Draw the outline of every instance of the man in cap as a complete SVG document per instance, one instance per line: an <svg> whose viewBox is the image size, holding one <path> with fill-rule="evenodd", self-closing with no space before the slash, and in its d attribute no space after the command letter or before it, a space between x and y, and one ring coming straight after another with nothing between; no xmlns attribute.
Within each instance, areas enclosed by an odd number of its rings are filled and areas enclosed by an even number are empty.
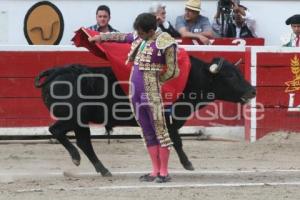
<svg viewBox="0 0 300 200"><path fill-rule="evenodd" d="M292 30L293 32L289 37L288 39L284 41L284 45L282 46L291 47L300 47L300 14L297 14L290 17L286 20L286 25L291 25Z"/></svg>
<svg viewBox="0 0 300 200"><path fill-rule="evenodd" d="M210 44L209 39L213 37L213 33L212 30L211 25L208 18L204 16L200 15L200 4L201 4L200 0L188 0L185 5L185 14L177 17L175 27L177 30L181 35L181 37L186 38L198 39L199 40L204 44Z"/></svg>

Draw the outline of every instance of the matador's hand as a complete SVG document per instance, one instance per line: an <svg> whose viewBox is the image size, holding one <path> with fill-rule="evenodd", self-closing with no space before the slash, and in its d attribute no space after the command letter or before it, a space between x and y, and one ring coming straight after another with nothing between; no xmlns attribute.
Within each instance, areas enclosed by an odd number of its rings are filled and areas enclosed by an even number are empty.
<svg viewBox="0 0 300 200"><path fill-rule="evenodd" d="M88 38L89 42L101 42L101 38L100 34L98 35L96 35Z"/></svg>

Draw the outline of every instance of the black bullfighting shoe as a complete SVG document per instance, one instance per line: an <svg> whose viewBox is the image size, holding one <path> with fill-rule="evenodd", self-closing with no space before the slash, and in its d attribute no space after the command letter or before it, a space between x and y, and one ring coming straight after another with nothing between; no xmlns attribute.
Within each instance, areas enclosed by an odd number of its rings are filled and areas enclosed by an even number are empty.
<svg viewBox="0 0 300 200"><path fill-rule="evenodd" d="M154 176L149 175L151 174L146 174L141 176L140 175L139 180L142 182L152 182L158 177Z"/></svg>
<svg viewBox="0 0 300 200"><path fill-rule="evenodd" d="M159 183L163 183L170 182L171 181L171 177L168 175L166 176L158 176L156 182Z"/></svg>

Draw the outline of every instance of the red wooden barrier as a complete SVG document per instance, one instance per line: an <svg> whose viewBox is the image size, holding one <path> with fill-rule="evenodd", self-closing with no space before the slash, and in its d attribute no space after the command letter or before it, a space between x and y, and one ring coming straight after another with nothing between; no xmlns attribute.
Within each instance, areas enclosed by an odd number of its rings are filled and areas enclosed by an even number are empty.
<svg viewBox="0 0 300 200"><path fill-rule="evenodd" d="M29 50L23 50L18 51L15 49L11 51L0 51L0 127L42 126L48 125L51 120L48 111L40 99L41 90L34 88L34 77L44 70L56 66L74 63L78 63L93 66L109 66L108 62L97 57L86 51L78 51L74 46L74 51L49 50L35 51L30 50L33 48L28 47ZM234 104L226 103L222 102L217 109L211 106L200 111L196 116L201 116L200 120L196 117L188 121L187 125L201 125L205 126L222 125L229 125L238 126L243 125L243 118L236 115L239 108ZM214 57L221 56L235 63L242 58L241 69L243 71L244 61L244 54L242 50L226 52L220 49L212 51L208 50L202 51L196 51L190 50L190 54L208 62ZM222 114L227 119L222 119L216 115L213 119L208 113L213 111Z"/></svg>
<svg viewBox="0 0 300 200"><path fill-rule="evenodd" d="M83 51L18 51L0 51L0 127L11 127L48 125L51 120L48 111L42 102L40 97L42 92L34 87L34 78L43 70L56 66L61 66L66 64L77 63L93 66L109 66L108 62L97 57L87 52Z"/></svg>
<svg viewBox="0 0 300 200"><path fill-rule="evenodd" d="M253 141L262 137L270 132L282 130L287 131L300 131L300 48L262 47L249 47L245 48L235 47L200 46L192 45L185 47L190 54L208 62L214 57L221 56L232 62L236 62L241 59L241 68L247 79L251 80L253 85L257 86L257 97L251 103L249 107L249 117L245 119L241 113L241 108L235 104L227 103L223 102L219 103L217 108L213 106L208 106L195 114L197 116L188 121L186 125L209 126L223 125L238 126L245 125L247 139ZM45 51L46 50L38 51L25 50L0 51L0 127L41 126L47 125L52 121L49 116L49 112L42 103L40 96L40 90L34 88L33 82L36 75L40 72L54 66L75 63L79 63L94 66L109 66L109 63L96 57L85 51L80 51L76 50L70 51L53 50ZM212 115L212 113L218 113L218 115Z"/></svg>
<svg viewBox="0 0 300 200"><path fill-rule="evenodd" d="M300 131L300 53L299 49L288 49L287 48L279 50L274 49L270 52L262 50L252 53L256 57L256 61L254 61L253 66L256 66L256 78L257 90L256 107L261 107L260 111L255 114L256 119L255 126L251 128L255 130L255 134L253 140L259 139L268 133L274 131Z"/></svg>

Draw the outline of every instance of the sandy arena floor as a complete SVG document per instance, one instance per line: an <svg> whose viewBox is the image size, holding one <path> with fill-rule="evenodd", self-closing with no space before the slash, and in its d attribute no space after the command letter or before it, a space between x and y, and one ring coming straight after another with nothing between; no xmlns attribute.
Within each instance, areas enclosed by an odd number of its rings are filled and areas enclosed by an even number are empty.
<svg viewBox="0 0 300 200"><path fill-rule="evenodd" d="M48 141L32 142L14 142L0 141L0 200L20 199L41 200L47 199L74 200L87 199L91 200L138 199L170 199L174 200L191 199L213 200L236 199L250 200L262 199L266 200L283 199L300 199L300 134L277 133L269 135L255 143L220 141L200 141L190 138L183 139L184 148L194 165L196 171L185 171L181 166L174 151L172 151L170 162L170 173L172 177L172 182L164 184L152 183L140 183L137 178L147 171L150 166L150 161L141 140L113 140L109 146L106 140L94 140L93 144L96 152L100 159L113 173L113 177L105 178L95 172L93 167L82 153L81 165L77 167L72 163L66 150L59 144L52 144Z"/></svg>

